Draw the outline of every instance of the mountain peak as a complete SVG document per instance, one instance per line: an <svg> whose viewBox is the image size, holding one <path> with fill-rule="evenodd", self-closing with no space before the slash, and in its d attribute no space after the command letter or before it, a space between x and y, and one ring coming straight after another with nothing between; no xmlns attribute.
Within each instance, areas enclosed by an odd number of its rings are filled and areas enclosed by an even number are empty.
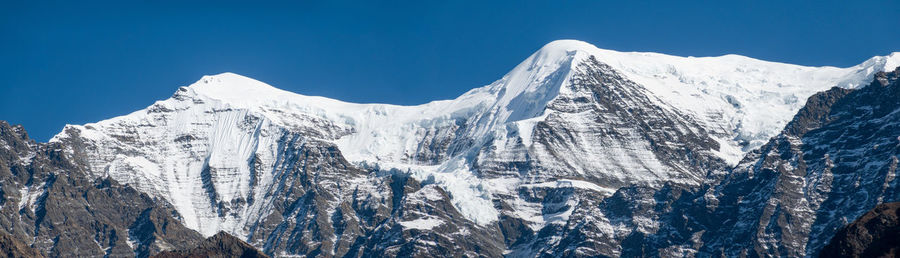
<svg viewBox="0 0 900 258"><path fill-rule="evenodd" d="M214 75L204 75L197 81L189 86L191 89L209 90L213 89L233 91L261 90L265 91L278 90L278 89L263 82L238 74L229 72L225 72Z"/></svg>
<svg viewBox="0 0 900 258"><path fill-rule="evenodd" d="M552 41L544 45L538 52L565 52L580 51L591 52L598 49L597 47L589 43L582 41L578 40L566 39Z"/></svg>
<svg viewBox="0 0 900 258"><path fill-rule="evenodd" d="M873 67L873 70L884 71L888 72L893 71L896 67L900 66L900 52L894 52L884 56L876 56L871 58L863 63L862 65L865 66Z"/></svg>
<svg viewBox="0 0 900 258"><path fill-rule="evenodd" d="M191 85L187 86L187 88L200 95L234 104L242 105L247 104L257 104L275 101L282 99L303 96L295 93L279 89L268 84L249 77L229 72L212 75L206 75Z"/></svg>

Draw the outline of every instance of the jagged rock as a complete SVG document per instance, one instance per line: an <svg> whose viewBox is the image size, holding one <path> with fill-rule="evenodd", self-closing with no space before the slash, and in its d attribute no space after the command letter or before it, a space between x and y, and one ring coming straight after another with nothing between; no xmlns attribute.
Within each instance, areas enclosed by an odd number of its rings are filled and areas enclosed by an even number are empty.
<svg viewBox="0 0 900 258"><path fill-rule="evenodd" d="M183 250L163 251L151 257L156 258L197 258L204 257L221 258L230 257L253 258L265 258L269 257L258 250L249 244L233 236L224 232L220 232L202 241L195 247Z"/></svg>

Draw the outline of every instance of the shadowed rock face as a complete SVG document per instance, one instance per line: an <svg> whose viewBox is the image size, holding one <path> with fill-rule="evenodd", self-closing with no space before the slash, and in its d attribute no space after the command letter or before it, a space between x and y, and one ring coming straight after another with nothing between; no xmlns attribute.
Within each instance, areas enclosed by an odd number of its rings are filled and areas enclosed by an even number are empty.
<svg viewBox="0 0 900 258"><path fill-rule="evenodd" d="M819 257L897 257L900 253L900 209L900 204L899 202L881 204L842 229L834 236L829 244L824 247Z"/></svg>
<svg viewBox="0 0 900 258"><path fill-rule="evenodd" d="M36 250L35 250L23 242L19 240L5 232L0 231L0 256L7 257L44 257Z"/></svg>
<svg viewBox="0 0 900 258"><path fill-rule="evenodd" d="M190 246L203 238L198 233L182 226L173 209L126 185L121 185L110 179L91 180L86 177L82 168L73 164L60 155L59 147L54 144L40 144L30 140L21 126L12 126L0 120L0 232L47 256L57 257L61 256L94 257L110 256L119 257L145 257L163 250Z"/></svg>
<svg viewBox="0 0 900 258"><path fill-rule="evenodd" d="M158 258L203 257L218 257L267 258L268 256L264 254L249 244L224 232L221 232L202 241L195 247L183 250L165 251L153 256L154 258Z"/></svg>

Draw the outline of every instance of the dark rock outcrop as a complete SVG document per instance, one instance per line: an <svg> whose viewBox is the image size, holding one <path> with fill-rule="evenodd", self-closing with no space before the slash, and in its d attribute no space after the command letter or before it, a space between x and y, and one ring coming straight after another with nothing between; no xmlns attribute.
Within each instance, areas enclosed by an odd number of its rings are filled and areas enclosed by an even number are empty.
<svg viewBox="0 0 900 258"><path fill-rule="evenodd" d="M35 250L23 242L16 238L3 231L0 231L0 256L5 257L44 257L36 250Z"/></svg>
<svg viewBox="0 0 900 258"><path fill-rule="evenodd" d="M900 256L900 214L900 202L880 204L879 205L839 231L832 239L830 243L823 248L820 257L895 257Z"/></svg>

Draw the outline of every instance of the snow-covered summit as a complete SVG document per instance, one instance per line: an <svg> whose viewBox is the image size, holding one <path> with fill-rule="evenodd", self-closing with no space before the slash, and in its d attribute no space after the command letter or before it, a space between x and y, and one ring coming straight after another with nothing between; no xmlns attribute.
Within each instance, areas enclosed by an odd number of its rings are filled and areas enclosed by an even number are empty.
<svg viewBox="0 0 900 258"><path fill-rule="evenodd" d="M226 72L215 75L206 75L189 87L195 90L224 98L239 99L245 97L257 98L258 97L270 97L289 93L254 79L233 73ZM248 95L245 93L253 93Z"/></svg>

